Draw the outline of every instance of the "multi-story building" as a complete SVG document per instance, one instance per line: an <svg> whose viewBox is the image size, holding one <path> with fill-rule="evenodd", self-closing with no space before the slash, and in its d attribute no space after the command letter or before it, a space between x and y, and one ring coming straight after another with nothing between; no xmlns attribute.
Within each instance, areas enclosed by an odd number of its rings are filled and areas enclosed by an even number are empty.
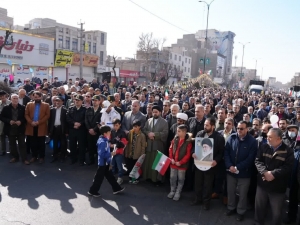
<svg viewBox="0 0 300 225"><path fill-rule="evenodd" d="M225 56L225 75L230 75L232 71L231 72L232 62L233 48L235 34L233 32L229 31L220 32L220 31L214 29L210 29L208 30L207 31L207 38L208 42L206 47L209 53L217 53L221 55ZM206 30L199 30L196 34L196 39L205 42L206 32Z"/></svg>
<svg viewBox="0 0 300 225"><path fill-rule="evenodd" d="M0 27L5 28L13 29L14 21L14 19L13 18L8 16L7 13L7 9L1 8L0 9Z"/></svg>
<svg viewBox="0 0 300 225"><path fill-rule="evenodd" d="M80 77L80 43L81 33L78 27L75 27L59 23L52 19L44 18L35 18L25 25L25 27L19 27L24 29L24 32L30 33L35 35L39 35L49 37L55 39L55 52L58 52L58 50L62 50L73 53L73 59L70 67L66 68L63 66L58 66L54 67L53 72L53 76L57 77L61 80L65 80L69 78L73 78L73 81L76 77ZM107 47L107 33L99 30L95 30L93 31L84 31L82 36L83 44L82 48L84 52L83 63L83 70L82 74L84 79L90 82L93 78L98 76L97 71L97 65L104 65L107 54L106 45Z"/></svg>

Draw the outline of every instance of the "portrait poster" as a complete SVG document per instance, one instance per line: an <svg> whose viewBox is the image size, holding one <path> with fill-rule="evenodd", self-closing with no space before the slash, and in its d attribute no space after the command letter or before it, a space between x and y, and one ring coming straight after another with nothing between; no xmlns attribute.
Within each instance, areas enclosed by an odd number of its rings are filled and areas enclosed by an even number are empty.
<svg viewBox="0 0 300 225"><path fill-rule="evenodd" d="M200 170L205 171L210 169L213 159L213 154L214 140L211 138L201 138L197 137L195 140L195 152L197 159L194 159L194 163L196 167Z"/></svg>

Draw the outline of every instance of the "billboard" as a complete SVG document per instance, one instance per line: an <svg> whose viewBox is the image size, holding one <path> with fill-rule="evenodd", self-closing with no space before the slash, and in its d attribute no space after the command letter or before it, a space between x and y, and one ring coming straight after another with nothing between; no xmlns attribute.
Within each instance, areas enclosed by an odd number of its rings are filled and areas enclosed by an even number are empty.
<svg viewBox="0 0 300 225"><path fill-rule="evenodd" d="M73 58L74 53L70 51L62 50L57 50L55 60L55 67L64 67L68 64L72 64Z"/></svg>
<svg viewBox="0 0 300 225"><path fill-rule="evenodd" d="M54 39L47 38L24 33L17 31L13 31L12 35L13 37L13 41L12 45L8 45L4 46L0 55L0 63L4 63L7 64L7 61L10 60L12 64L17 64L35 66L39 66L50 67L54 65ZM4 41L5 33L6 31L0 28L0 45L2 45Z"/></svg>
<svg viewBox="0 0 300 225"><path fill-rule="evenodd" d="M95 55L84 54L83 57L83 66L93 67L97 67L98 65L98 61L99 57ZM78 65L79 67L80 63L80 53L74 53L73 58L72 66L73 65Z"/></svg>

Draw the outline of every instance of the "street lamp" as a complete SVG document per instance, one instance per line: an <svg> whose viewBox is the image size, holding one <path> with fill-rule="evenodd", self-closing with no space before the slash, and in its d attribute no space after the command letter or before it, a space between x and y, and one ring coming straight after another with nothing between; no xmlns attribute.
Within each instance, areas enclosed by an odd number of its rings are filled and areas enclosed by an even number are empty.
<svg viewBox="0 0 300 225"><path fill-rule="evenodd" d="M255 78L257 75L257 61L262 58L256 59L254 57L255 62L256 60L255 67Z"/></svg>
<svg viewBox="0 0 300 225"><path fill-rule="evenodd" d="M206 50L207 44L207 39L208 27L208 23L209 15L210 5L215 1L213 0L208 4L206 1L198 1L204 3L207 5L208 12L207 10L207 20L206 29L205 44L205 48L204 63L204 68L203 73L205 73L206 65L206 56L207 48Z"/></svg>
<svg viewBox="0 0 300 225"><path fill-rule="evenodd" d="M244 44L240 42L238 43L242 45L243 45L243 49L242 60L241 72L240 76L240 80L242 80L243 64L244 56L244 50L246 45L250 43L251 42L248 42Z"/></svg>

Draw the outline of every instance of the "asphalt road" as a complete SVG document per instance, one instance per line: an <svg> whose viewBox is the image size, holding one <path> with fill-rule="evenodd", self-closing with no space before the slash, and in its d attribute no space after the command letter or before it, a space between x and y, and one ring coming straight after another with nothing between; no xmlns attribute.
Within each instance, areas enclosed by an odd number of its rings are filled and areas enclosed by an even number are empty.
<svg viewBox="0 0 300 225"><path fill-rule="evenodd" d="M225 217L226 207L218 200L213 200L209 211L202 210L200 206L190 206L189 203L193 197L193 193L189 192L183 192L179 202L175 202L166 197L168 193L169 189L167 184L160 187L156 187L147 182L141 182L137 185L128 184L128 180L123 182L126 189L124 193L117 195L113 195L109 184L105 180L100 191L102 197L98 198L90 197L86 194L91 183L97 166L89 166L69 165L68 161L64 163L59 163L50 164L50 159L51 151L47 150L46 162L41 165L37 163L27 166L20 163L20 162L13 164L8 163L10 158L9 154L0 158L0 225L17 225L21 224L44 225L69 224L76 225L103 224L115 225L119 224L136 225L146 225L151 224L168 225L174 224L205 225L214 224L227 225L242 224L244 225L253 224L253 212L247 212L245 220L241 223L236 221L234 217Z"/></svg>

